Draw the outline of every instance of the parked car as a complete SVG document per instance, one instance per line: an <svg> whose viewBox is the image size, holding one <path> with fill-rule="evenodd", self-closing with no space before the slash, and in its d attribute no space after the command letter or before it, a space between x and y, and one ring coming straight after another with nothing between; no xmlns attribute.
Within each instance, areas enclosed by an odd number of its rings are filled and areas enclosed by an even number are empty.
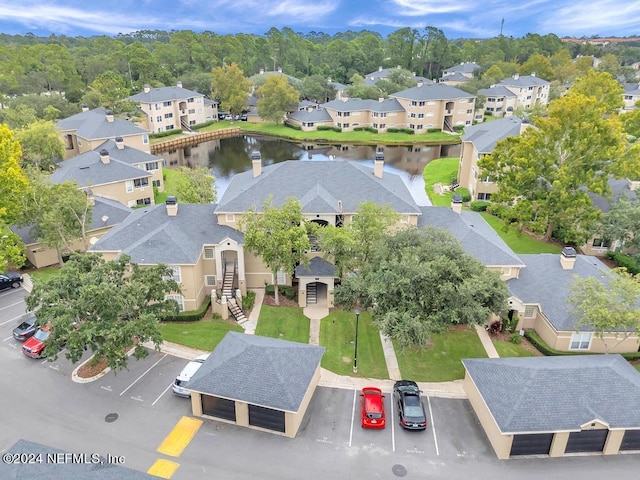
<svg viewBox="0 0 640 480"><path fill-rule="evenodd" d="M22 352L27 356L34 358L41 358L45 347L45 341L49 338L50 334L50 326L46 325L37 329L34 335L24 342L22 348Z"/></svg>
<svg viewBox="0 0 640 480"><path fill-rule="evenodd" d="M23 281L23 277L19 273L15 272L4 273L0 274L0 290L12 288L19 288Z"/></svg>
<svg viewBox="0 0 640 480"><path fill-rule="evenodd" d="M173 392L177 395L185 397L190 397L191 392L185 385L193 376L207 359L210 354L203 354L188 363L177 377L173 385Z"/></svg>
<svg viewBox="0 0 640 480"><path fill-rule="evenodd" d="M240 120L243 121L248 121L248 117L247 114L243 114L240 116Z"/></svg>
<svg viewBox="0 0 640 480"><path fill-rule="evenodd" d="M228 115L228 112L218 111L218 119L220 120L224 120L226 115Z"/></svg>
<svg viewBox="0 0 640 480"><path fill-rule="evenodd" d="M385 428L386 423L384 405L384 396L379 388L375 387L367 387L362 389L360 396L361 398L361 424L363 428L372 428L381 429Z"/></svg>
<svg viewBox="0 0 640 480"><path fill-rule="evenodd" d="M426 415L423 403L421 397L421 392L418 386L414 381L408 380L401 380L395 382L393 391L399 414L399 419L400 423L405 429L414 430L422 430L426 429L427 423Z"/></svg>
<svg viewBox="0 0 640 480"><path fill-rule="evenodd" d="M229 114L227 114L226 116L225 114L224 120L231 121L233 120L233 115Z"/></svg>
<svg viewBox="0 0 640 480"><path fill-rule="evenodd" d="M21 321L18 326L13 329L13 337L18 341L24 342L27 339L34 335L37 329L36 319L35 315L31 314L27 314Z"/></svg>

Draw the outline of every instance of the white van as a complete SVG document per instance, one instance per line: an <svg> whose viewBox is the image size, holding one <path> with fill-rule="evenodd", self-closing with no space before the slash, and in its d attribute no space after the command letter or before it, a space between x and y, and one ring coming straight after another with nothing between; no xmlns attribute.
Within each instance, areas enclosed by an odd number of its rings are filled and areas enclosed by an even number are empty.
<svg viewBox="0 0 640 480"><path fill-rule="evenodd" d="M175 380L172 387L174 394L189 398L191 391L187 388L185 388L185 384L189 381L207 359L210 354L203 354L188 363Z"/></svg>

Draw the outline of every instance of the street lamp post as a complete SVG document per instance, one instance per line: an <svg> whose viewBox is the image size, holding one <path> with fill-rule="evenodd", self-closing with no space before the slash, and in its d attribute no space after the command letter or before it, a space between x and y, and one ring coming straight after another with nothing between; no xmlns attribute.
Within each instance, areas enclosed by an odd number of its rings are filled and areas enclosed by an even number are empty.
<svg viewBox="0 0 640 480"><path fill-rule="evenodd" d="M356 316L355 342L354 351L354 355L353 374L357 374L358 369L357 368L357 359L358 337L358 329L360 310L356 309L354 312Z"/></svg>

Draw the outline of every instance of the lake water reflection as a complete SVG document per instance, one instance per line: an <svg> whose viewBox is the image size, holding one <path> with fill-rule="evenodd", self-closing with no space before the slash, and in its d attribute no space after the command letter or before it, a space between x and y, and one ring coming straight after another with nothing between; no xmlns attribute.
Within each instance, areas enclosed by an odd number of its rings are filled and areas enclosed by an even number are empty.
<svg viewBox="0 0 640 480"><path fill-rule="evenodd" d="M211 168L215 176L219 199L222 195L230 180L234 174L252 169L250 155L253 150L260 151L264 166L288 160L311 161L329 160L336 161L357 161L372 167L376 151L383 151L385 161L384 171L398 174L408 187L418 205L430 205L424 189L424 181L422 177L424 166L432 160L445 157L457 157L460 153L460 145L427 145L391 146L375 145L367 146L294 142L276 138L242 135L235 137L215 140L158 154L165 159L168 169L183 166L193 167L197 165Z"/></svg>

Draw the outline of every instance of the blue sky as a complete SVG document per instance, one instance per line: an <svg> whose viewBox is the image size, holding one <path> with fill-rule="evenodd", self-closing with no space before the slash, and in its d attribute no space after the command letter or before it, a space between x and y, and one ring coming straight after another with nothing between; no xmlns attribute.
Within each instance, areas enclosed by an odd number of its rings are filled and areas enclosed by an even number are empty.
<svg viewBox="0 0 640 480"><path fill-rule="evenodd" d="M51 34L75 36L112 35L146 29L210 31L221 34L232 33L252 33L262 35L273 26L278 28L289 27L297 32L320 31L331 34L339 31L368 29L377 31L384 35L399 28L434 26L441 29L449 39L464 37L492 37L499 34L501 19L505 20L503 33L507 36L521 37L527 33L554 33L559 36L621 36L640 35L640 0L345 0L44 0L0 0L0 33L47 35Z"/></svg>

